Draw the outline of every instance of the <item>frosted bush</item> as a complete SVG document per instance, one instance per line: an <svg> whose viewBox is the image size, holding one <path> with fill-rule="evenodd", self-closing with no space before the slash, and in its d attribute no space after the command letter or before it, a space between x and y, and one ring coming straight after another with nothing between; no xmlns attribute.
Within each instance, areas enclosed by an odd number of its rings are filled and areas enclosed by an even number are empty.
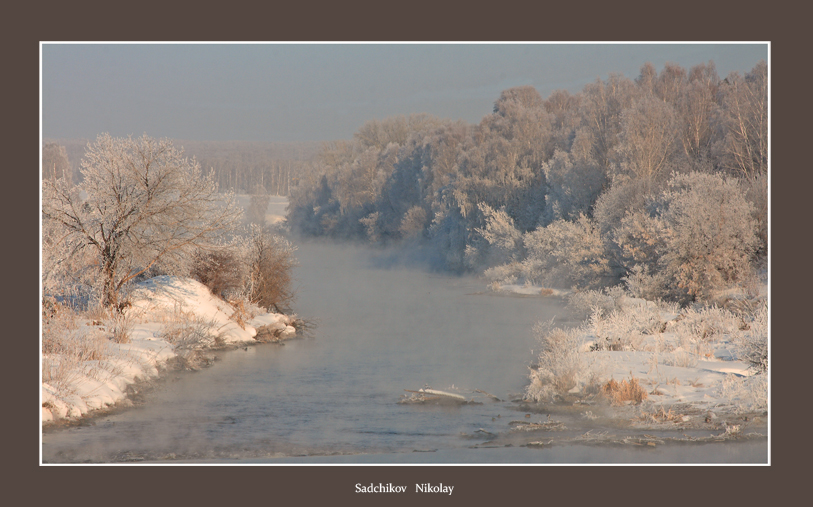
<svg viewBox="0 0 813 507"><path fill-rule="evenodd" d="M751 364L752 368L757 372L762 373L767 371L769 362L768 349L768 306L766 301L757 308L750 321L746 323L745 328L735 335L735 341L739 355Z"/></svg>
<svg viewBox="0 0 813 507"><path fill-rule="evenodd" d="M43 354L61 355L77 358L78 361L99 360L106 356L108 342L106 332L100 326L92 325L80 325L79 316L72 312L65 312L43 322L42 349Z"/></svg>
<svg viewBox="0 0 813 507"><path fill-rule="evenodd" d="M535 401L552 401L557 396L561 396L577 387L581 391L587 391L596 386L602 366L595 358L582 351L582 340L583 330L576 328L567 330L559 328L551 328L551 322L539 322L534 327L534 333L542 348L537 360L536 368L530 371L530 384L526 390L527 397Z"/></svg>
<svg viewBox="0 0 813 507"><path fill-rule="evenodd" d="M109 335L101 326L93 325L83 325L78 314L63 308L58 314L43 320L42 345L42 381L52 385L60 394L70 394L70 380L88 362L99 362L107 358L109 354Z"/></svg>
<svg viewBox="0 0 813 507"><path fill-rule="evenodd" d="M420 236L426 224L428 215L425 209L422 207L416 205L407 210L400 223L399 230L405 238Z"/></svg>
<svg viewBox="0 0 813 507"><path fill-rule="evenodd" d="M171 313L167 312L163 316L163 326L159 336L168 341L177 349L193 350L206 348L216 345L216 340L218 325L214 320L204 318L191 312L185 312L176 305Z"/></svg>
<svg viewBox="0 0 813 507"><path fill-rule="evenodd" d="M579 287L590 288L601 286L611 271L604 253L604 245L598 230L593 222L583 214L574 222L558 220L543 228L539 228L522 236L527 254L528 264L534 271L527 273L536 281L550 286L574 285Z"/></svg>
<svg viewBox="0 0 813 507"><path fill-rule="evenodd" d="M524 278L524 272L520 263L509 263L487 269L484 273L484 275L488 280L505 284L513 284L520 278Z"/></svg>
<svg viewBox="0 0 813 507"><path fill-rule="evenodd" d="M619 177L614 180L612 186L597 199L593 212L593 216L599 229L602 234L608 234L617 227L628 213L639 211L644 209L652 192L655 188L650 180L625 179Z"/></svg>
<svg viewBox="0 0 813 507"><path fill-rule="evenodd" d="M692 368L696 367L698 363L698 356L684 350L678 350L671 354L665 356L662 363L668 366L674 366L688 368Z"/></svg>
<svg viewBox="0 0 813 507"><path fill-rule="evenodd" d="M621 308L623 299L627 297L626 293L622 287L615 286L597 290L590 290L574 292L568 298L568 306L573 310L582 313L586 315L591 313L594 308L598 308L608 313Z"/></svg>
<svg viewBox="0 0 813 507"><path fill-rule="evenodd" d="M619 263L629 272L636 266L640 266L639 272L652 273L657 272L659 268L658 263L667 250L671 230L666 222L643 211L628 212L617 226L613 229L610 238L617 247L616 256Z"/></svg>
<svg viewBox="0 0 813 507"><path fill-rule="evenodd" d="M597 339L593 349L600 350L635 350L639 349L644 336L657 334L661 330L663 323L660 316L660 312L656 307L647 305L625 305L620 308L607 313L596 307L587 322L586 330Z"/></svg>
<svg viewBox="0 0 813 507"><path fill-rule="evenodd" d="M751 258L757 245L757 223L752 217L753 206L745 199L744 193L735 180L725 179L718 174L691 173L675 175L669 182L669 189L660 197L661 215L672 231L666 242L668 247L660 261L666 272L681 291L684 298L710 299L715 292L742 282L751 275Z"/></svg>
<svg viewBox="0 0 813 507"><path fill-rule="evenodd" d="M721 397L728 402L729 406L734 412L743 413L758 411L767 409L768 405L768 379L766 375L757 375L745 377L740 377L733 374L729 374L724 379L718 393Z"/></svg>
<svg viewBox="0 0 813 507"><path fill-rule="evenodd" d="M651 300L656 300L668 295L664 288L667 286L667 277L661 272L656 270L652 272L644 265L636 264L632 268L628 273L628 275L622 278L628 291L635 297Z"/></svg>
<svg viewBox="0 0 813 507"><path fill-rule="evenodd" d="M522 234L516 227L514 221L506 212L504 207L496 210L483 203L478 203L478 209L482 213L486 225L482 228L474 228L481 239L474 250L476 257L467 251L467 262L471 265L481 264L487 266L509 263L523 256L522 245Z"/></svg>
<svg viewBox="0 0 813 507"><path fill-rule="evenodd" d="M672 331L680 335L684 334L698 339L709 340L716 336L728 334L733 334L738 332L742 322L737 316L728 310L717 307L704 307L700 309L687 308L681 314L679 319L674 322Z"/></svg>

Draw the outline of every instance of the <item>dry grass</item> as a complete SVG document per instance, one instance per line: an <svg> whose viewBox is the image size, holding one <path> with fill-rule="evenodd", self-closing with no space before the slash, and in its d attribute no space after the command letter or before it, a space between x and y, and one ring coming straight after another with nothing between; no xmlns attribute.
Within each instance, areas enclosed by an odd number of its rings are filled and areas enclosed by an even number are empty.
<svg viewBox="0 0 813 507"><path fill-rule="evenodd" d="M613 405L618 405L624 404L627 402L631 402L635 404L641 404L648 396L646 390L640 384L637 378L631 377L629 381L623 379L620 383L612 379L605 384L602 388L603 395L609 399Z"/></svg>
<svg viewBox="0 0 813 507"><path fill-rule="evenodd" d="M660 409L653 413L644 413L640 415L639 419L649 422L679 422L683 421L683 415L675 413L670 408L667 412L662 406Z"/></svg>
<svg viewBox="0 0 813 507"><path fill-rule="evenodd" d="M230 318L236 322L242 329L245 329L246 324L252 317L243 300L232 300L228 302L235 310Z"/></svg>
<svg viewBox="0 0 813 507"><path fill-rule="evenodd" d="M161 315L156 315L163 326L160 337L166 340L178 349L198 349L210 347L215 344L214 330L217 326L214 322L201 317L191 312L182 310L177 304L172 312L166 312Z"/></svg>
<svg viewBox="0 0 813 507"><path fill-rule="evenodd" d="M87 315L80 315L67 306L58 305L44 312L42 327L42 381L48 383L58 392L64 394L71 394L70 384L73 377L82 373L85 363L89 361L97 362L102 361L108 357L109 334L99 321L90 320L87 325L80 325L87 320Z"/></svg>
<svg viewBox="0 0 813 507"><path fill-rule="evenodd" d="M112 315L109 322L109 326L112 331L112 338L115 343L129 343L131 338L131 333L133 326L132 319L125 313L119 313L117 312Z"/></svg>
<svg viewBox="0 0 813 507"><path fill-rule="evenodd" d="M107 339L103 327L89 326L79 326L77 322L78 315L67 307L62 307L58 313L43 322L42 349L43 354L67 356L74 359L78 362L103 359L106 354Z"/></svg>
<svg viewBox="0 0 813 507"><path fill-rule="evenodd" d="M698 362L698 357L690 352L684 351L678 351L665 356L663 361L665 365L687 368L693 368L697 366Z"/></svg>

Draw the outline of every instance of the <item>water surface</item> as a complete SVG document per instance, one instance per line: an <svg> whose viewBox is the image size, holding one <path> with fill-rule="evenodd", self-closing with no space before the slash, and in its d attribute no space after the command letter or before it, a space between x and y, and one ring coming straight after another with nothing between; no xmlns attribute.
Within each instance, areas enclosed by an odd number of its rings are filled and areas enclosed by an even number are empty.
<svg viewBox="0 0 813 507"><path fill-rule="evenodd" d="M385 252L319 243L299 244L296 309L301 316L319 320L315 337L287 342L284 346L264 345L220 353L213 367L193 373L174 373L137 408L93 420L95 424L46 433L43 437L43 462L185 460L211 462L276 463L412 463L766 462L767 443L668 446L644 454L638 450L588 446L572 446L537 449L511 447L471 449L488 443L492 435L508 432L510 420L525 417L510 400L521 395L536 345L531 329L535 322L555 318L563 325L570 321L563 302L554 298L498 296L487 292L483 280L433 273L421 264L399 263ZM452 391L484 403L464 406L398 404L407 389L414 390L425 386ZM496 403L475 392L478 388L504 400Z"/></svg>

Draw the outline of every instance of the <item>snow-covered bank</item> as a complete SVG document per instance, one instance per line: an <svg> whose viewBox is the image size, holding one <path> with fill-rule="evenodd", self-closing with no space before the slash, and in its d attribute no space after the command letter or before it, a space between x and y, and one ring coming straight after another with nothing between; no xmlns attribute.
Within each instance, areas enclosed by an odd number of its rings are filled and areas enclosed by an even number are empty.
<svg viewBox="0 0 813 507"><path fill-rule="evenodd" d="M141 283L130 294L130 307L117 319L96 320L71 314L64 317L60 330L52 333L57 343L49 343L42 357L42 424L62 419L78 418L92 411L127 401L127 387L137 381L156 377L161 367L174 359L186 361L198 351L268 341L284 340L295 336L294 318L283 314L265 313L258 308L235 307L210 293L206 286L192 279L166 276L159 276Z"/></svg>
<svg viewBox="0 0 813 507"><path fill-rule="evenodd" d="M540 323L535 330L543 348L530 372L530 382L526 394L528 401L543 405L576 404L585 408L584 417L595 418L602 406L602 416L631 419L634 426L677 425L684 427L720 423L719 414L764 415L768 408L768 373L767 369L768 321L767 285L759 295L732 301L729 308L699 305L688 308L631 297L621 289L568 294L570 306L588 316L581 326L571 329L556 329L553 323ZM491 289L527 295L547 293L540 287L499 285Z"/></svg>

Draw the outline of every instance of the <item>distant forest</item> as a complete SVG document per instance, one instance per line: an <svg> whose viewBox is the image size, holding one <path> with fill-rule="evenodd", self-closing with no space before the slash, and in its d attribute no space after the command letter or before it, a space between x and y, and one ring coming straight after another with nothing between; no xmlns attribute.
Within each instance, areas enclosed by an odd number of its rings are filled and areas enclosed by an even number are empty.
<svg viewBox="0 0 813 507"><path fill-rule="evenodd" d="M721 80L712 61L688 69L668 63L660 72L647 62L635 80L615 74L586 85L579 93L557 90L544 100L532 86L507 89L495 100L493 110L476 125L421 114L369 121L358 129L352 140L325 144L291 192L288 223L304 235L354 238L380 244L407 241L434 247L448 270L481 272L496 282L540 284L590 289L623 283L636 296L686 301L711 298L733 287L751 287L768 254L768 68L764 60L744 75L733 73Z"/></svg>
<svg viewBox="0 0 813 507"><path fill-rule="evenodd" d="M282 143L237 141L204 141L172 140L175 146L183 149L188 158L194 157L205 171L214 170L221 190L232 190L240 194L266 193L272 195L289 195L291 186L297 185L304 166L320 149L322 143L314 142ZM49 177L67 175L75 183L81 182L80 164L90 139L43 139L43 177Z"/></svg>
<svg viewBox="0 0 813 507"><path fill-rule="evenodd" d="M764 60L744 75L735 72L721 79L712 61L686 69L670 63L659 71L647 62L634 80L616 73L589 84L576 94L558 89L545 99L530 85L507 89L494 102L493 110L476 125L422 114L367 121L349 141L288 143L172 141L206 170L214 170L220 189L255 195L286 195L290 198L288 224L301 235L366 241L375 244L406 243L431 248L446 270L479 272L496 283L521 283L582 289L623 284L635 296L681 301L709 300L734 288L753 290L756 277L765 270L768 251L768 68ZM43 177L80 182L80 163L88 141L49 139L43 145Z"/></svg>

